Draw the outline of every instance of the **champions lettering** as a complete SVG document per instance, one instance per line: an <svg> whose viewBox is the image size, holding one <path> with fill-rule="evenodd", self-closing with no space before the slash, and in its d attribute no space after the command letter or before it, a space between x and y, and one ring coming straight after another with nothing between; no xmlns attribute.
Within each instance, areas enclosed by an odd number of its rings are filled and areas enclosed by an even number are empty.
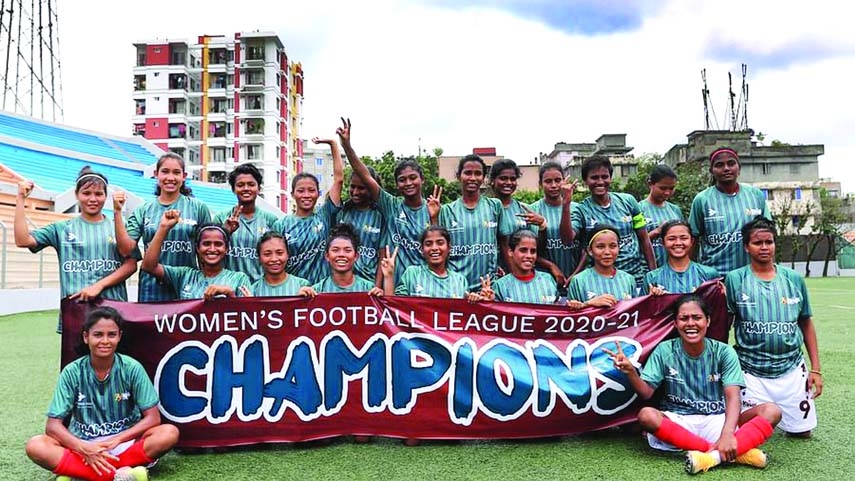
<svg viewBox="0 0 855 481"><path fill-rule="evenodd" d="M723 245L742 241L742 233L739 231L735 232L728 232L717 234L711 234L706 236L706 241L710 246Z"/></svg>
<svg viewBox="0 0 855 481"><path fill-rule="evenodd" d="M228 252L228 256L233 258L237 258L258 259L256 247L243 247L234 245L230 245Z"/></svg>
<svg viewBox="0 0 855 481"><path fill-rule="evenodd" d="M474 245L453 245L450 250L450 256L461 256L482 255L486 254L490 255L498 253L496 244L476 244Z"/></svg>
<svg viewBox="0 0 855 481"><path fill-rule="evenodd" d="M210 346L196 340L187 340L175 346L159 361L154 380L160 395L162 412L171 421L184 423L205 419L213 424L225 423L235 416L243 422L263 419L272 423L280 420L290 411L302 421L333 416L341 411L348 399L348 387L351 381L361 381L362 407L368 414L388 411L395 415L406 415L416 408L419 397L448 386L446 413L454 424L468 426L479 412L495 420L510 421L530 412L539 417L549 416L559 401L576 415L591 411L601 415L613 414L628 406L637 397L625 376L614 368L612 361L602 348L615 350L618 342L627 356L637 361L641 353L641 345L633 339L615 336L598 339L592 344L580 339L574 340L563 350L542 339L517 344L505 339L495 339L480 348L466 336L451 344L444 337L418 333L374 334L358 349L342 331L333 331L324 336L318 345L303 335L290 342L282 366L272 366L267 338L255 334L240 344L230 335L222 335ZM204 390L191 390L187 384L188 373L204 378Z"/></svg>
<svg viewBox="0 0 855 481"><path fill-rule="evenodd" d="M546 247L549 249L566 249L564 250L579 249L579 244L578 240L574 240L571 244L565 244L561 239L553 238L548 238Z"/></svg>
<svg viewBox="0 0 855 481"><path fill-rule="evenodd" d="M183 240L164 240L162 245L161 252L164 253L193 253L194 250L192 242ZM148 247L146 245L146 250Z"/></svg>
<svg viewBox="0 0 855 481"><path fill-rule="evenodd" d="M63 272L70 272L75 273L80 272L101 271L112 272L121 267L122 262L114 259L82 259L80 260L68 260L63 262L61 266Z"/></svg>
<svg viewBox="0 0 855 481"><path fill-rule="evenodd" d="M325 240L319 244L311 249L306 250L295 256L290 257L286 264L286 267L291 268L317 256L325 251L326 247L326 240Z"/></svg>

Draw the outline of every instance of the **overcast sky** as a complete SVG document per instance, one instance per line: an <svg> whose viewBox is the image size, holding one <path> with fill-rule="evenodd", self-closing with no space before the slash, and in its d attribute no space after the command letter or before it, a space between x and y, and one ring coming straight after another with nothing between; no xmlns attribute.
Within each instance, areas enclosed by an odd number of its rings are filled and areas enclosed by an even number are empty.
<svg viewBox="0 0 855 481"><path fill-rule="evenodd" d="M201 34L228 34L256 29L278 33L291 59L302 61L305 78L302 138L333 135L340 115L353 120L353 141L359 155L376 155L390 149L401 155L415 155L417 148L442 147L447 155L465 154L475 147L495 146L499 154L526 163L558 142L592 142L602 133L626 133L635 154L666 151L703 125L701 69L706 69L713 105L721 127L726 128L727 72L732 72L738 90L742 63L748 64L750 90L749 127L766 135L766 142L776 139L793 144L825 144L825 155L820 158L820 176L842 180L846 191L855 191L855 113L855 91L851 75L855 70L855 40L850 19L837 2L820 0L810 2L717 0L708 1L526 0L303 1L299 2L152 0L134 3L94 0L60 2L59 27L66 124L121 135L131 133L133 43L144 39L194 39Z"/></svg>

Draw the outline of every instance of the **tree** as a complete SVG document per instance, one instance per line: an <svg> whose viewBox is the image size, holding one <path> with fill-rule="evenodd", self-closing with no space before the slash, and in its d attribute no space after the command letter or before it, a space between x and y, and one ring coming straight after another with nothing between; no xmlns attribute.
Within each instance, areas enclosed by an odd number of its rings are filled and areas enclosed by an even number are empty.
<svg viewBox="0 0 855 481"><path fill-rule="evenodd" d="M518 190L514 193L513 198L522 203L529 205L541 199L542 195L540 191L524 190Z"/></svg>
<svg viewBox="0 0 855 481"><path fill-rule="evenodd" d="M687 162L677 166L675 172L678 177L677 187L671 202L679 206L684 215L688 216L694 197L701 191L710 185L710 176L706 170L703 162ZM647 153L639 157L639 162L636 174L626 179L622 184L613 183L613 190L632 194L638 200L645 199L649 193L649 188L647 184L647 179L654 167L661 162L661 155L654 153Z"/></svg>
<svg viewBox="0 0 855 481"><path fill-rule="evenodd" d="M459 182L450 182L439 177L437 153L442 154L443 150L439 148L433 148L433 155L425 154L415 157L404 157L396 156L392 150L386 152L379 158L372 158L364 155L361 159L366 166L374 168L380 178L381 186L392 194L397 196L397 187L394 170L399 161L408 159L415 160L421 167L425 177L423 187L423 194L426 198L433 193L434 184L443 187L443 192L441 200L444 203L451 202L460 196ZM350 167L346 168L346 175L349 175Z"/></svg>
<svg viewBox="0 0 855 481"><path fill-rule="evenodd" d="M845 222L845 215L843 207L842 199L829 196L827 190L823 188L820 191L820 210L815 217L814 223L812 227L808 250L807 265L805 277L810 277L810 261L819 244L824 240L827 244L827 248L825 258L825 262L822 276L826 277L828 273L828 266L832 257L837 254L836 242L841 233L841 224Z"/></svg>

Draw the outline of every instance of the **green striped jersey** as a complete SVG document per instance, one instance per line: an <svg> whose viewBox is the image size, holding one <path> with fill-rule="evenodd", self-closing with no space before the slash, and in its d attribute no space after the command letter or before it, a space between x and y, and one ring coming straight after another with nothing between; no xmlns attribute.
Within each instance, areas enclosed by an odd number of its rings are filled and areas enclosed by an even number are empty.
<svg viewBox="0 0 855 481"><path fill-rule="evenodd" d="M777 264L775 277L769 281L758 279L748 265L730 272L725 278L728 310L735 315L734 324L735 347L744 370L756 376L770 378L779 376L791 370L802 361L803 332L798 324L799 320L810 318L812 314L805 282L801 275L786 267Z"/></svg>
<svg viewBox="0 0 855 481"><path fill-rule="evenodd" d="M98 222L89 222L80 217L56 222L30 232L37 245L29 250L35 253L49 246L56 248L59 264L61 297L70 296L108 276L121 267L124 260L117 250L114 223L106 218ZM128 301L125 281L102 290L100 296L106 299ZM140 259L140 253L136 248L133 257Z"/></svg>
<svg viewBox="0 0 855 481"><path fill-rule="evenodd" d="M312 283L317 282L329 275L329 267L324 257L327 239L331 226L340 207L335 205L327 196L325 201L312 215L305 217L299 217L293 214L286 215L279 220L274 227L275 231L280 232L287 240L290 255L286 267L287 272L307 280Z"/></svg>
<svg viewBox="0 0 855 481"><path fill-rule="evenodd" d="M363 292L367 292L376 286L374 283L358 276L354 276L354 280L351 285L343 287L336 284L333 280L332 276L329 276L312 286L316 293L342 293Z"/></svg>
<svg viewBox="0 0 855 481"><path fill-rule="evenodd" d="M275 297L296 296L301 287L310 286L309 281L293 275L288 275L284 281L276 285L272 285L262 278L253 283L250 290L255 297Z"/></svg>
<svg viewBox="0 0 855 481"><path fill-rule="evenodd" d="M451 237L451 247L448 262L450 268L466 276L470 291L480 290L480 277L488 275L494 276L497 268L498 252L497 242L498 227L502 221L502 208L500 200L481 196L475 208L468 208L461 198L442 206L439 215L439 224L447 228Z"/></svg>
<svg viewBox="0 0 855 481"><path fill-rule="evenodd" d="M399 250L396 260L396 285L406 268L413 265L424 265L424 259L422 255L420 240L423 232L431 223L426 200L422 199L421 207L414 209L406 205L402 197L396 197L381 189L377 202L377 206L384 219L384 231L381 245L398 246Z"/></svg>
<svg viewBox="0 0 855 481"><path fill-rule="evenodd" d="M167 210L175 209L180 212L180 222L169 231L161 248L159 260L162 265L196 267L196 255L193 243L193 232L196 225L211 222L211 214L207 206L201 201L181 194L176 201L165 206L155 199L136 208L126 222L127 234L135 241L142 239L145 248L147 249L159 226L163 213ZM140 271L139 294L139 302L152 302L178 299L172 289L158 282L156 278L146 272Z"/></svg>
<svg viewBox="0 0 855 481"><path fill-rule="evenodd" d="M607 224L617 229L619 236L619 251L616 263L617 268L634 276L637 283L641 282L648 268L640 249L638 236L635 230L646 226L638 203L632 195L623 193L609 192L610 202L608 207L599 206L590 196L572 208L572 227L577 236L582 235L582 242L588 242L587 233L598 225Z"/></svg>
<svg viewBox="0 0 855 481"><path fill-rule="evenodd" d="M200 299L204 297L204 293L207 287L214 285L222 285L231 287L234 291L236 296L241 296L240 287L250 288L251 282L245 273L224 269L214 277L206 277L203 272L196 268L168 266L164 265L164 282L172 287L177 294L176 299Z"/></svg>
<svg viewBox="0 0 855 481"><path fill-rule="evenodd" d="M636 289L636 283L634 277L623 271L617 270L615 275L612 277L601 276L593 267L589 267L573 277L568 288L568 299L571 299L585 302L598 296L606 294L612 294L618 301L629 299L635 297Z"/></svg>
<svg viewBox="0 0 855 481"><path fill-rule="evenodd" d="M279 217L274 214L257 208L252 218L247 218L242 214L239 219L239 227L231 236L229 248L225 263L226 269L246 273L252 282L263 277L263 270L259 261L257 251L258 240L266 233L272 230ZM215 214L213 222L222 226L232 213L231 209Z"/></svg>
<svg viewBox="0 0 855 481"><path fill-rule="evenodd" d="M468 283L465 277L448 268L445 276L440 276L435 273L426 265L408 266L402 275L400 280L395 289L395 295L442 298L463 299L468 292Z"/></svg>
<svg viewBox="0 0 855 481"><path fill-rule="evenodd" d="M528 224L525 219L518 216L517 214L525 214L527 208L532 209L527 205L512 198L511 201L507 207L502 206L502 219L499 228L499 235L506 237L510 237L516 230L522 229L526 229L530 230L536 234L538 233L538 226Z"/></svg>
<svg viewBox="0 0 855 481"><path fill-rule="evenodd" d="M646 198L638 203L645 217L647 231L651 232L669 220L681 220L684 218L680 208L676 205L666 201L662 206L656 206ZM665 264L667 259L667 254L664 248L661 235L651 240L658 267Z"/></svg>
<svg viewBox="0 0 855 481"><path fill-rule="evenodd" d="M728 195L711 186L697 194L693 200L689 218L692 234L699 240L699 262L716 269L723 276L733 270L749 264L750 259L743 247L741 229L745 224L759 215L772 219L763 193L755 187L745 184L739 184L739 189L735 195Z"/></svg>
<svg viewBox="0 0 855 481"><path fill-rule="evenodd" d="M664 393L660 405L662 410L678 414L691 415L697 414L706 415L724 413L726 409L724 388L728 386L746 386L737 355L733 348L724 343L709 338L704 339L704 351L696 358L685 352L680 338L662 341L650 355L641 373L641 379L655 389L664 383Z"/></svg>
<svg viewBox="0 0 855 481"><path fill-rule="evenodd" d="M581 239L578 235L570 245L565 244L561 239L559 231L562 212L562 205L554 206L547 203L544 199L540 199L531 205L531 209L546 218L547 224L546 234L547 238L546 251L544 257L557 265L565 276L572 274L577 266L581 255L580 244ZM571 203L571 212L579 205L575 203Z"/></svg>
<svg viewBox="0 0 855 481"><path fill-rule="evenodd" d="M358 249L359 256L354 266L355 273L366 279L375 279L376 275L382 237L383 217L377 207L373 205L369 208L362 210L353 207L350 203L346 203L337 216L337 223L349 223L357 230L361 244ZM390 245L390 249L394 249L394 245Z"/></svg>
<svg viewBox="0 0 855 481"><path fill-rule="evenodd" d="M495 301L537 304L554 304L558 296L558 290L556 282L552 276L542 271L534 271L535 275L533 279L529 280L522 280L511 274L506 275L495 281L492 285L495 295Z"/></svg>
<svg viewBox="0 0 855 481"><path fill-rule="evenodd" d="M654 270L646 273L642 287L642 294L649 294L649 285L657 286L669 293L692 293L702 284L707 281L721 277L715 269L694 262L690 262L689 267L683 272L676 272L667 262Z"/></svg>
<svg viewBox="0 0 855 481"><path fill-rule="evenodd" d="M158 405L158 395L141 364L130 357L116 353L114 357L113 367L105 380L101 381L97 378L88 355L75 360L62 369L47 415L51 419L63 419L71 413L68 429L75 436L84 440L115 435L132 427L141 419L143 411Z"/></svg>

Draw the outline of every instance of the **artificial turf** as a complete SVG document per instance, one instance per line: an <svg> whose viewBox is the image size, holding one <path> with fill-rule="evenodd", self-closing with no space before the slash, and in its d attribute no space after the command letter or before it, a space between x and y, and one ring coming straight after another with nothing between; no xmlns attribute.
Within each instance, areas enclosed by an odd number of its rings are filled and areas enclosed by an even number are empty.
<svg viewBox="0 0 855 481"><path fill-rule="evenodd" d="M186 454L169 453L150 473L153 480L268 480L313 479L446 480L547 479L596 480L686 479L681 456L653 453L637 433L612 430L580 436L523 441L426 442L416 447L404 447L399 440L375 439L369 444L358 444L348 437L329 442L245 447L216 453ZM820 422L812 440L793 439L776 432L764 447L770 455L770 465L763 471L743 466L724 466L700 475L703 479L824 480L855 480L855 444L848 438L853 425L855 389L855 344L852 338L855 313L855 278L807 279L819 342L826 391L817 401ZM58 372L59 337L54 333L56 310L0 317L0 480L52 480L54 476L29 461L22 448L29 437L44 430L45 414Z"/></svg>

